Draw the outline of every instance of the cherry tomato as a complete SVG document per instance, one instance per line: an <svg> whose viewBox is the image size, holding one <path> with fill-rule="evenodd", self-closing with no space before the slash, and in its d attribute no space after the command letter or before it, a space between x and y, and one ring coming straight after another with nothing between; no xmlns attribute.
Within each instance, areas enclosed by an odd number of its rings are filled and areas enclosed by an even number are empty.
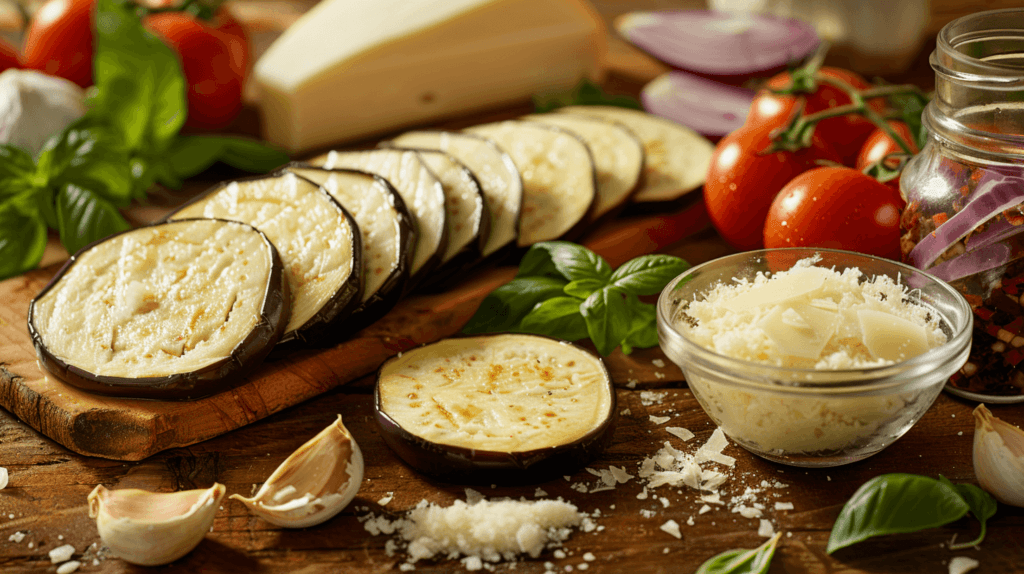
<svg viewBox="0 0 1024 574"><path fill-rule="evenodd" d="M214 130L226 128L241 110L241 99L245 73L248 63L248 46L244 31L223 8L212 22L205 22L183 12L168 12L149 15L144 20L144 25L164 40L179 55L186 81L188 106L186 126L204 130ZM226 25L226 31L219 28Z"/></svg>
<svg viewBox="0 0 1024 574"><path fill-rule="evenodd" d="M840 89L825 83L820 83L814 94L788 95L778 95L765 90L755 96L747 122L755 124L767 122L781 125L794 114L802 98L805 103L804 113L809 114L826 109L851 103L849 96ZM823 120L816 125L815 132L825 144L831 146L843 164L852 166L865 140L875 128L874 124L858 113ZM853 72L839 68L823 67L817 72L824 78L842 81L857 89L866 89L871 84ZM770 79L766 85L769 88L786 88L790 82L790 73L784 72ZM876 112L884 111L884 100L874 99L867 103Z"/></svg>
<svg viewBox="0 0 1024 574"><path fill-rule="evenodd" d="M756 249L762 245L764 222L773 199L780 189L798 174L814 167L819 159L836 160L835 156L815 136L813 147L793 152L780 151L769 154L760 153L771 143L772 124L765 123L760 125L748 125L729 134L718 143L712 157L704 188L705 202L712 222L723 238L735 247L742 250Z"/></svg>
<svg viewBox="0 0 1024 574"><path fill-rule="evenodd" d="M25 68L37 70L72 81L84 88L92 85L93 47L92 16L95 0L48 0L36 12L29 23L24 42L22 63Z"/></svg>
<svg viewBox="0 0 1024 574"><path fill-rule="evenodd" d="M900 259L900 214L905 205L897 191L854 169L845 167L820 167L800 174L782 188L772 203L764 225L764 245L768 248L791 247L817 247L850 250L896 260Z"/></svg>
<svg viewBox="0 0 1024 574"><path fill-rule="evenodd" d="M903 152L902 148L883 130L876 128L866 140L859 153L855 165L857 169L862 169L892 153ZM907 124L901 121L891 120L887 124L908 143L913 153L917 153L919 150Z"/></svg>
<svg viewBox="0 0 1024 574"><path fill-rule="evenodd" d="M20 63L17 50L10 44L0 39L0 72L10 68L16 68L20 67Z"/></svg>

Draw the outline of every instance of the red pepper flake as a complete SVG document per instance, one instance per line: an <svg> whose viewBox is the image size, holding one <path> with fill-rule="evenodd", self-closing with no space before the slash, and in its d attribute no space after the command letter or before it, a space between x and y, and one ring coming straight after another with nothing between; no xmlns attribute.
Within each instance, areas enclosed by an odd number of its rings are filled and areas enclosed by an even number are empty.
<svg viewBox="0 0 1024 574"><path fill-rule="evenodd" d="M1001 328L997 325L986 325L985 332L994 337L998 338L998 334Z"/></svg>
<svg viewBox="0 0 1024 574"><path fill-rule="evenodd" d="M977 307L973 310L976 316L983 321L989 321L994 314L994 311L990 309L982 307Z"/></svg>
<svg viewBox="0 0 1024 574"><path fill-rule="evenodd" d="M1006 330L1016 334L1021 334L1021 328L1024 327L1024 317L1018 317L1004 327Z"/></svg>
<svg viewBox="0 0 1024 574"><path fill-rule="evenodd" d="M932 220L936 227L938 227L945 223L948 219L948 214L940 212L932 216Z"/></svg>
<svg viewBox="0 0 1024 574"><path fill-rule="evenodd" d="M1009 364L1015 366L1023 360L1024 360L1024 353L1016 349L1014 349L1004 354L1004 360Z"/></svg>

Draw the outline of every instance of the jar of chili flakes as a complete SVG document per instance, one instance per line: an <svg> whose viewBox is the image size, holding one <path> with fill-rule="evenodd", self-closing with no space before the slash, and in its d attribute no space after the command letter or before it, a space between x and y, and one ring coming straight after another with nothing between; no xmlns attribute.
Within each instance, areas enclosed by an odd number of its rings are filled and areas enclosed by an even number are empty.
<svg viewBox="0 0 1024 574"><path fill-rule="evenodd" d="M907 165L901 178L901 190L908 203L901 222L903 230L902 251L904 260L949 282L966 296L974 310L973 352L962 370L951 378L947 389L962 396L990 402L1024 402L1024 203L1024 8L983 12L957 19L941 29L930 62L936 74L936 92L921 118L930 135L926 146Z"/></svg>

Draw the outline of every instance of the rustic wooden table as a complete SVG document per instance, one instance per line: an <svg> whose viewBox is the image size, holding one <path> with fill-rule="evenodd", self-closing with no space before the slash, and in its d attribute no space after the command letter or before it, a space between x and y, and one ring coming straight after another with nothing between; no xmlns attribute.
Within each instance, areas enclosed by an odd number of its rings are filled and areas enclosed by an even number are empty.
<svg viewBox="0 0 1024 574"><path fill-rule="evenodd" d="M135 463L79 456L38 433L6 411L0 410L0 464L10 472L10 484L0 492L0 571L13 574L56 571L46 552L64 544L74 545L81 572L134 572L143 570L108 555L86 508L86 496L96 485L164 491L206 487L216 481L226 485L228 493L251 494L287 455L341 414L366 456L366 477L357 498L344 512L320 526L299 530L280 529L252 516L239 502L224 499L210 532L194 552L164 568L164 572L395 572L405 557L386 553L387 536L367 533L361 519L371 513L396 518L422 500L446 505L465 496L466 485L437 483L409 469L384 445L372 416L372 377L366 377L247 426L199 444L165 451ZM872 458L840 468L809 470L769 463L731 444L724 452L738 459L721 491L724 501L745 494L766 505L765 516L782 535L771 573L945 572L953 556L968 556L981 561L979 572L1018 572L1024 569L1024 510L1001 505L980 548L953 552L946 548L952 538L973 539L978 525L969 519L919 533L877 538L829 556L825 552L826 539L842 505L861 483L879 474L895 472L943 475L956 482L976 483L971 460L974 404L942 393L923 419L895 444ZM560 497L599 517L597 531L572 535L561 553L546 552L538 559L497 566L497 570L539 574L549 568L559 572L693 572L702 561L726 549L757 546L765 540L757 534L759 522L716 505L702 515L699 491L661 487L642 499L643 484L637 477L612 489L590 493L601 481L584 468L567 477L521 487L472 486L488 497L535 498L539 487L551 498ZM640 462L671 440L684 451L704 442L715 429L675 369L656 348L625 357L615 354L609 362L617 387L620 415L612 446L588 467L597 471L618 465L635 475ZM700 216L686 239L662 249L696 265L731 251ZM625 86L659 68L656 64L624 49L618 56L637 64L635 77L613 78L613 85ZM991 406L995 415L1018 425L1024 424L1024 406ZM457 561L417 562L417 572L451 572L463 569ZM684 446L665 431L666 426L686 427L697 435ZM930 82L925 50L908 77ZM680 540L659 529L669 519L681 524ZM792 502L793 510L774 510L774 502ZM604 2L605 12L621 9L621 2ZM656 424L651 417L670 417L668 423ZM48 257L57 260L63 255L55 248Z"/></svg>

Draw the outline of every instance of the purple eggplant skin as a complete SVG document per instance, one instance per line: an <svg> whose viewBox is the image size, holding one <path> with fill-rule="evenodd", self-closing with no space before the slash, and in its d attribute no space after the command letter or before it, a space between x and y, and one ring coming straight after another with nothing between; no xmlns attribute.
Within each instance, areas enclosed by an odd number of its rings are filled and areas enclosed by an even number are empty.
<svg viewBox="0 0 1024 574"><path fill-rule="evenodd" d="M328 347L340 342L341 338L339 329L359 306L361 301L363 281L362 274L363 270L361 236L354 218L341 204L322 187L318 186L330 203L342 213L353 234L353 259L352 272L348 279L323 307L301 326L294 330L283 334L277 344L277 351L285 351L306 347ZM281 177L289 172L284 168L268 174L251 176L219 183L183 204L162 218L161 222L172 221L175 215L188 207L206 200L230 184ZM305 181L310 181L296 174L291 174Z"/></svg>
<svg viewBox="0 0 1024 574"><path fill-rule="evenodd" d="M244 340L237 344L228 357L195 371L158 377L131 378L99 375L69 364L53 355L44 344L42 335L36 328L34 322L35 302L46 294L76 262L80 255L119 234L89 244L70 257L39 294L30 303L27 320L28 330L41 365L46 370L67 384L94 394L123 398L136 398L166 400L194 400L228 390L244 382L247 376L260 365L281 337L288 322L291 306L290 294L282 263L276 248L262 232L243 223L216 219L232 225L242 225L257 231L271 251L272 265L260 319ZM149 227L172 224L191 220L186 219L168 223L156 223ZM122 232L131 233L135 229Z"/></svg>
<svg viewBox="0 0 1024 574"><path fill-rule="evenodd" d="M388 415L382 408L380 391L381 375L386 365L398 357L394 357L384 363L378 371L374 394L374 412L384 442L407 465L416 471L441 481L454 484L478 484L525 485L542 483L575 472L597 457L612 443L618 418L617 397L610 375L604 366L604 372L610 394L609 416L596 428L577 440L558 446L519 452L508 452L481 450L431 442L408 431ZM487 336L500 336L511 333L495 333ZM572 345L586 352L584 348Z"/></svg>

